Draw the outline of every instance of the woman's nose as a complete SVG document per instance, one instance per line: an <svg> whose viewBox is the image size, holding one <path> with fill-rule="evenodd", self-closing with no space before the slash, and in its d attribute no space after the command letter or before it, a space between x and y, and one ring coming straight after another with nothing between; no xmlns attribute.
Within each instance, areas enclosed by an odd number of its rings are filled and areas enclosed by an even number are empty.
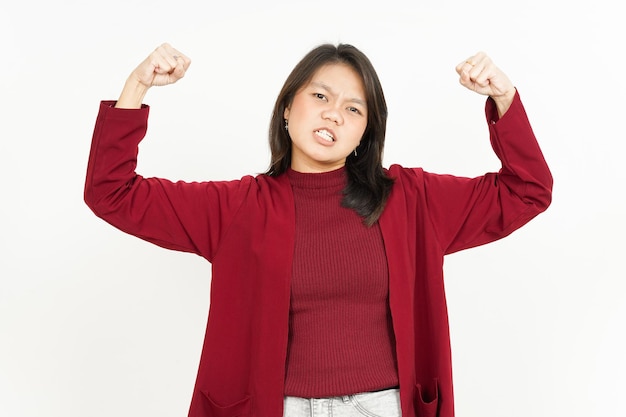
<svg viewBox="0 0 626 417"><path fill-rule="evenodd" d="M323 119L328 120L339 125L343 122L343 119L340 113L336 108L332 107L332 108L325 109L322 114Z"/></svg>

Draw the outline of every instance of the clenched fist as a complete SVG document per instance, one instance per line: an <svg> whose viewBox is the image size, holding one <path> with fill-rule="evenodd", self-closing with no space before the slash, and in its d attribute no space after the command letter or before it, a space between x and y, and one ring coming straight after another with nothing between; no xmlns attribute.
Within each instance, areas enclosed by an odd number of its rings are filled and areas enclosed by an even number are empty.
<svg viewBox="0 0 626 417"><path fill-rule="evenodd" d="M495 102L500 115L504 114L509 107L515 95L515 87L503 71L500 70L484 52L480 52L460 63L456 67L456 71L460 76L459 80L461 84L467 88L480 94L490 96Z"/></svg>
<svg viewBox="0 0 626 417"><path fill-rule="evenodd" d="M139 108L148 89L154 86L162 86L174 83L183 77L191 64L191 60L185 55L180 52L167 43L164 43L153 51L131 74L127 80L123 90L116 104L116 107L125 108Z"/></svg>

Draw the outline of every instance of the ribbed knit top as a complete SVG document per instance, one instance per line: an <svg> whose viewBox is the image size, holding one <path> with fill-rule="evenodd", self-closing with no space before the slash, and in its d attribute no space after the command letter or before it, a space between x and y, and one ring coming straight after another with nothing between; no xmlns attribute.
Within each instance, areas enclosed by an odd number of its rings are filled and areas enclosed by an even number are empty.
<svg viewBox="0 0 626 417"><path fill-rule="evenodd" d="M296 220L289 326L289 338L285 386L285 395L314 398L346 395L383 389L398 386L394 339L388 300L388 270L382 237L378 223L371 227L364 226L361 218L354 210L341 207L342 192L346 183L346 170L343 168L325 173L301 173L291 170L287 171L294 193Z"/></svg>

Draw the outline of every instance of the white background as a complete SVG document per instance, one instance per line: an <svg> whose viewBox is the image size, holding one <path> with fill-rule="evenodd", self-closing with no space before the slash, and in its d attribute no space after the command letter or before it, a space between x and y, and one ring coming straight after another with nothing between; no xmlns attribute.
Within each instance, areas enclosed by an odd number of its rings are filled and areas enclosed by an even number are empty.
<svg viewBox="0 0 626 417"><path fill-rule="evenodd" d="M555 180L553 205L546 212L503 241L449 256L445 267L451 326L457 416L626 416L625 266L624 127L624 14L610 1L438 1L419 6L393 1L251 1L213 2L110 0L104 1L3 1L0 10L0 173L2 181L0 219L0 417L184 416L187 412L205 328L211 265L197 256L164 250L117 231L93 215L81 200L92 131L100 99L116 99L129 72L157 46L167 40L194 60L186 78L175 85L151 90L145 101L152 106L148 136L141 146L140 173L185 180L231 179L264 171L268 164L267 129L274 100L292 66L311 48L323 42L351 42L367 54L379 72L390 110L385 165L395 162L436 172L473 176L500 167L490 149L483 114L484 99L458 85L454 65L479 50L485 50L510 77L519 90Z"/></svg>

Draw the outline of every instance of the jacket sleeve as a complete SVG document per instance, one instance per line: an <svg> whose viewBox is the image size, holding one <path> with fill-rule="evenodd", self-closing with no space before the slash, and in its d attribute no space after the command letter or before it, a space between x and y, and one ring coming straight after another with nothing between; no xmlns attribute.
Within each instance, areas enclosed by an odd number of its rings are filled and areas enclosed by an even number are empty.
<svg viewBox="0 0 626 417"><path fill-rule="evenodd" d="M84 192L84 201L96 215L120 230L150 242L169 249L195 253L212 261L220 240L254 181L253 177L245 177L241 180L224 182L173 182L158 178L145 178L135 173L139 143L146 135L149 107L144 105L141 109L118 109L113 107L115 102L103 101L100 106L94 130L88 164Z"/></svg>
<svg viewBox="0 0 626 417"><path fill-rule="evenodd" d="M517 91L514 100L508 111L499 120L495 104L492 99L487 100L485 109L492 147L502 164L498 173L490 173L474 178L468 178L424 173L424 185L427 210L442 249L444 253L450 253L484 244L501 238L508 235L545 210L550 206L553 180L528 119Z"/></svg>

